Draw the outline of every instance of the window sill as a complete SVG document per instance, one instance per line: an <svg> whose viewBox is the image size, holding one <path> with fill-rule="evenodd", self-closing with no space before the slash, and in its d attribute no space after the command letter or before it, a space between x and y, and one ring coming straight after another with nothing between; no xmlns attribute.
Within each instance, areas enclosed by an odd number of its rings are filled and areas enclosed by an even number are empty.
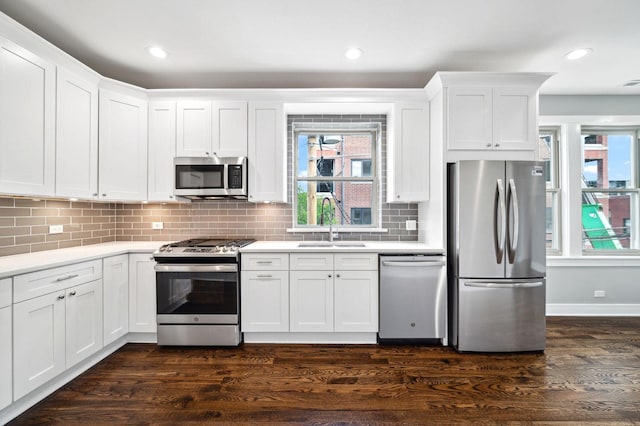
<svg viewBox="0 0 640 426"><path fill-rule="evenodd" d="M387 233L389 229L383 228L342 228L338 227L333 229L333 231L339 233ZM286 229L286 232L291 233L329 233L329 227L320 227L318 228L290 228Z"/></svg>
<svg viewBox="0 0 640 426"><path fill-rule="evenodd" d="M547 256L547 267L569 267L573 266L586 267L610 267L633 266L640 266L640 256L636 253L632 255L622 256L597 256L593 255L585 256L568 257L556 256Z"/></svg>

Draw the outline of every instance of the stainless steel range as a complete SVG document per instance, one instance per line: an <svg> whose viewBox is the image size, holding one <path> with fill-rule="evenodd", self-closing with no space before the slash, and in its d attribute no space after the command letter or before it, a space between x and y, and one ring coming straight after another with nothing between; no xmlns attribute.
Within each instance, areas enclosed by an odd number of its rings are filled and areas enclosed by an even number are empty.
<svg viewBox="0 0 640 426"><path fill-rule="evenodd" d="M156 301L159 345L192 345L237 346L242 340L239 323L240 266L239 257L239 249L255 241L251 239L232 240L228 239L198 238L164 245L154 252L156 277Z"/></svg>

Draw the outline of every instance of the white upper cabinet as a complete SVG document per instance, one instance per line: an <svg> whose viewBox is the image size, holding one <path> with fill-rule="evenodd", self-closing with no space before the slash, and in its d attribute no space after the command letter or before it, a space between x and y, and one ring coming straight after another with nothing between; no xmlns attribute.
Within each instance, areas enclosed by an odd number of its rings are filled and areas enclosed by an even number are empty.
<svg viewBox="0 0 640 426"><path fill-rule="evenodd" d="M192 156L211 156L213 151L212 146L212 126L211 101L179 101L177 104L177 156L185 157Z"/></svg>
<svg viewBox="0 0 640 426"><path fill-rule="evenodd" d="M176 155L176 102L169 102L156 101L149 103L149 113L148 180L148 201L174 201L175 197L173 194L175 177L173 160Z"/></svg>
<svg viewBox="0 0 640 426"><path fill-rule="evenodd" d="M429 199L429 104L425 103L399 104L394 105L393 138L391 142L391 151L388 157L388 172L387 202L410 202L425 201Z"/></svg>
<svg viewBox="0 0 640 426"><path fill-rule="evenodd" d="M73 74L62 68L58 67L57 73L56 122L56 181L55 195L62 197L93 198L98 197L98 85L89 82Z"/></svg>
<svg viewBox="0 0 640 426"><path fill-rule="evenodd" d="M177 156L207 156L230 157L247 155L247 102L241 101L196 101L191 100L177 102Z"/></svg>
<svg viewBox="0 0 640 426"><path fill-rule="evenodd" d="M141 201L147 199L147 104L145 100L107 90L100 89L99 160L99 198L106 200L126 200Z"/></svg>
<svg viewBox="0 0 640 426"><path fill-rule="evenodd" d="M538 88L551 75L544 73L491 73L439 72L426 86L427 95L431 103L431 116L438 120L431 120L433 143L444 145L446 162L469 159L524 160L533 159L537 144Z"/></svg>
<svg viewBox="0 0 640 426"><path fill-rule="evenodd" d="M248 189L249 193L248 200L252 202L287 202L286 179L286 159L285 120L282 102L251 102L249 106L248 137Z"/></svg>
<svg viewBox="0 0 640 426"><path fill-rule="evenodd" d="M15 44L0 38L0 193L26 195L53 196L55 177L55 66Z"/></svg>

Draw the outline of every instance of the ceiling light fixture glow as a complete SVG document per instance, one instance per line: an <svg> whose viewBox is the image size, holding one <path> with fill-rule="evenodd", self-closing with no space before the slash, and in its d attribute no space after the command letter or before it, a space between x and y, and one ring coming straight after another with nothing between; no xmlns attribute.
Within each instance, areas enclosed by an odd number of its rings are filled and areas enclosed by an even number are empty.
<svg viewBox="0 0 640 426"><path fill-rule="evenodd" d="M167 57L167 54L165 50L160 47L156 46L153 46L148 48L148 52L153 56L160 59L163 59Z"/></svg>
<svg viewBox="0 0 640 426"><path fill-rule="evenodd" d="M360 48L355 47L351 48L350 48L345 51L345 57L350 60L355 60L361 57L363 52Z"/></svg>
<svg viewBox="0 0 640 426"><path fill-rule="evenodd" d="M568 60L576 60L581 58L591 53L593 49L587 48L581 48L572 51L565 55Z"/></svg>

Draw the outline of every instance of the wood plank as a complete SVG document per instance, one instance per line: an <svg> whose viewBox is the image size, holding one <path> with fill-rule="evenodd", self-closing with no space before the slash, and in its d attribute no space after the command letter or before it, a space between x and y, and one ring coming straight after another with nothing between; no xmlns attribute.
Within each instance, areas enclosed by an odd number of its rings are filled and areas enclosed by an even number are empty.
<svg viewBox="0 0 640 426"><path fill-rule="evenodd" d="M87 424L180 424L190 422L324 424L342 423L373 424L511 424L630 425L640 423L640 318L589 318L553 317L547 319L547 350L543 353L505 354L459 354L450 348L421 346L333 345L271 345L245 344L237 348L192 348L162 347L146 344L129 344L60 389L45 400L10 423L15 425L42 423Z"/></svg>

